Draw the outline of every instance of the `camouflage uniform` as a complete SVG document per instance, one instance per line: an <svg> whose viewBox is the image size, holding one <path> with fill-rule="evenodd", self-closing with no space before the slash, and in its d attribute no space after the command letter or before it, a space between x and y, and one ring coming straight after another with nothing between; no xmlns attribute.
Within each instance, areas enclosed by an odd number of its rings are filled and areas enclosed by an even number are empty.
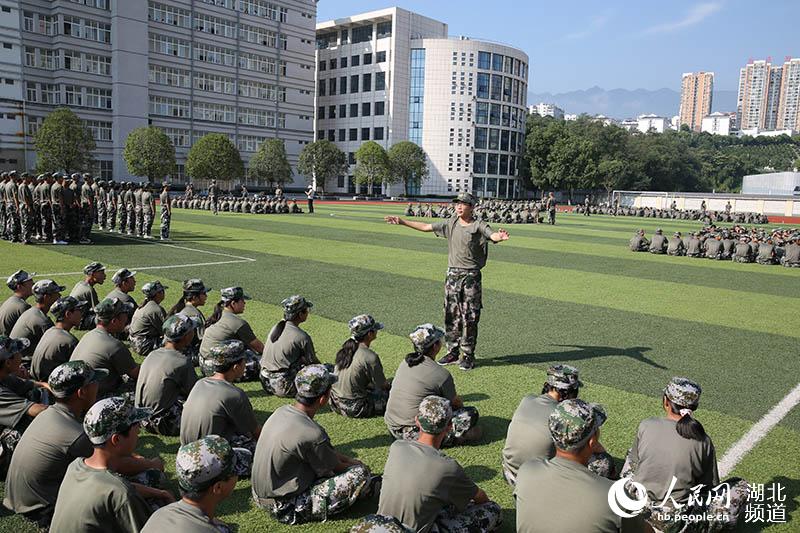
<svg viewBox="0 0 800 533"><path fill-rule="evenodd" d="M474 359L475 346L477 342L478 328L482 305L482 278L480 270L453 268L448 268L445 284L445 301L444 305L447 354L458 358L460 348L466 358Z"/></svg>
<svg viewBox="0 0 800 533"><path fill-rule="evenodd" d="M263 379L260 366L260 355L247 347L244 352L246 361L245 368L244 376L238 381L245 382L257 381L261 377L263 384ZM214 372L213 364L210 359L201 357L197 351L197 360L202 374L207 377L212 376ZM189 353L187 356L191 356Z"/></svg>
<svg viewBox="0 0 800 533"><path fill-rule="evenodd" d="M259 368L259 378L265 391L269 394L280 397L289 398L294 397L296 392L295 383L295 378L300 369L307 365L316 363L318 361L309 361L302 357L291 364L288 369L283 369L276 371L269 371L261 367L260 357L258 362ZM293 295L281 301L284 312L284 319L288 320L296 316L303 311L313 307L313 303L298 295Z"/></svg>
<svg viewBox="0 0 800 533"><path fill-rule="evenodd" d="M160 234L161 240L167 240L170 236L171 212L169 188L160 195Z"/></svg>
<svg viewBox="0 0 800 533"><path fill-rule="evenodd" d="M376 514L371 514L366 516L364 520L351 528L350 533L415 533L412 529L406 527L397 519L393 517Z"/></svg>
<svg viewBox="0 0 800 533"><path fill-rule="evenodd" d="M476 407L466 406L453 411L452 422L452 426L445 439L442 443L442 447L448 447L453 445L457 440L462 438L469 430L476 426L479 418L479 414ZM420 431L418 427L414 426L405 426L399 431L395 431L390 428L391 434L397 439L409 440L414 441L418 439Z"/></svg>
<svg viewBox="0 0 800 533"><path fill-rule="evenodd" d="M337 413L350 418L368 418L377 415L381 415L385 412L388 401L389 391L383 390L373 390L364 398L353 400L331 396L330 403L331 410Z"/></svg>

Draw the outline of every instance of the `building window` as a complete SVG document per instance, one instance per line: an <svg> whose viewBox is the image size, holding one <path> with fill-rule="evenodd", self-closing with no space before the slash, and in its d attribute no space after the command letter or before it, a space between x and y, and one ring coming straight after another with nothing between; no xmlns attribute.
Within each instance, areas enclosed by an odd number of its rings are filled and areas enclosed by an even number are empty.
<svg viewBox="0 0 800 533"><path fill-rule="evenodd" d="M382 63L386 61L386 52L384 51L378 51L380 52L376 52L376 57L375 62L378 63Z"/></svg>
<svg viewBox="0 0 800 533"><path fill-rule="evenodd" d="M151 95L149 103L149 112L153 115L166 116L178 118L188 118L190 115L188 101L174 98L164 97Z"/></svg>
<svg viewBox="0 0 800 533"><path fill-rule="evenodd" d="M385 72L377 72L375 75L375 91L382 91L386 89L385 79L386 75Z"/></svg>
<svg viewBox="0 0 800 533"><path fill-rule="evenodd" d="M151 33L149 36L149 48L151 52L185 58L189 58L190 54L190 45L189 41L163 35Z"/></svg>
<svg viewBox="0 0 800 533"><path fill-rule="evenodd" d="M489 130L488 150L499 150L499 130L493 128Z"/></svg>
<svg viewBox="0 0 800 533"><path fill-rule="evenodd" d="M340 67L343 68L347 68L348 64L348 58L346 57L341 57L340 60Z"/></svg>
<svg viewBox="0 0 800 533"><path fill-rule="evenodd" d="M384 128L382 127L375 127L373 130L373 140L383 140L384 136Z"/></svg>
<svg viewBox="0 0 800 533"><path fill-rule="evenodd" d="M337 68L337 58L331 58L329 61L331 71Z"/></svg>
<svg viewBox="0 0 800 533"><path fill-rule="evenodd" d="M347 105L345 104L340 104L339 107L339 118L346 118L347 114Z"/></svg>
<svg viewBox="0 0 800 533"><path fill-rule="evenodd" d="M383 116L384 114L385 106L385 102L381 101L377 102L375 102L374 113L377 116Z"/></svg>
<svg viewBox="0 0 800 533"><path fill-rule="evenodd" d="M347 76L341 76L339 79L339 93L342 94L346 94L347 92Z"/></svg>
<svg viewBox="0 0 800 533"><path fill-rule="evenodd" d="M377 37L378 39L392 36L392 21L387 21L383 22L377 24Z"/></svg>
<svg viewBox="0 0 800 533"><path fill-rule="evenodd" d="M370 128L366 127L367 128L361 128L361 140L364 141L370 140Z"/></svg>
<svg viewBox="0 0 800 533"><path fill-rule="evenodd" d="M499 72L503 72L503 62L504 56L499 54L493 54L492 59L492 70Z"/></svg>
<svg viewBox="0 0 800 533"><path fill-rule="evenodd" d="M337 36L336 32L321 34L316 37L316 48L319 50L329 49L332 45L336 47L337 40ZM324 70L322 67L320 70Z"/></svg>
<svg viewBox="0 0 800 533"><path fill-rule="evenodd" d="M336 106L334 105L330 105L328 111L328 115L330 119L335 119L336 117Z"/></svg>
<svg viewBox="0 0 800 533"><path fill-rule="evenodd" d="M372 64L372 59L373 57L372 53L367 53L363 54L363 65L367 65Z"/></svg>
<svg viewBox="0 0 800 533"><path fill-rule="evenodd" d="M317 119L320 120L324 120L325 118L325 107L323 106L319 106L318 108L317 115Z"/></svg>
<svg viewBox="0 0 800 533"><path fill-rule="evenodd" d="M154 2L149 2L148 18L152 21L185 28L191 28L191 12L183 9Z"/></svg>
<svg viewBox="0 0 800 533"><path fill-rule="evenodd" d="M167 136L168 136L174 147L186 147L190 146L189 139L189 131L184 129L172 128L161 128Z"/></svg>
<svg viewBox="0 0 800 533"><path fill-rule="evenodd" d="M346 129L343 128L338 130L338 141L341 142L345 142L346 140L346 133L347 135Z"/></svg>
<svg viewBox="0 0 800 533"><path fill-rule="evenodd" d="M487 73L478 73L477 82L477 97L480 98L488 99L490 92L490 75Z"/></svg>
<svg viewBox="0 0 800 533"><path fill-rule="evenodd" d="M499 75L491 75L491 99L498 101L502 99L503 77Z"/></svg>
<svg viewBox="0 0 800 533"><path fill-rule="evenodd" d="M40 84L41 94L41 103L48 104L61 104L61 97L60 89L59 85L55 84Z"/></svg>
<svg viewBox="0 0 800 533"><path fill-rule="evenodd" d="M360 56L356 55L353 55L351 58L351 66L354 67L359 66L360 64Z"/></svg>
<svg viewBox="0 0 800 533"><path fill-rule="evenodd" d="M478 68L480 69L489 70L491 66L491 53L480 50L478 58Z"/></svg>
<svg viewBox="0 0 800 533"><path fill-rule="evenodd" d="M500 125L501 119L501 104L491 104L489 120L490 124L495 125Z"/></svg>
<svg viewBox="0 0 800 533"><path fill-rule="evenodd" d="M324 80L320 80L318 86L318 96L326 96L326 85L324 82Z"/></svg>
<svg viewBox="0 0 800 533"><path fill-rule="evenodd" d="M487 145L488 133L487 128L475 128L475 134L474 149L486 149Z"/></svg>
<svg viewBox="0 0 800 533"><path fill-rule="evenodd" d="M337 86L337 82L336 78L330 78L329 81L328 79L329 83L328 91L330 96L336 95Z"/></svg>
<svg viewBox="0 0 800 533"><path fill-rule="evenodd" d="M371 114L371 103L369 102L365 102L363 103L362 104L362 116L370 116Z"/></svg>
<svg viewBox="0 0 800 533"><path fill-rule="evenodd" d="M90 120L84 121L84 125L91 131L93 138L97 141L104 141L108 142L112 140L112 126L111 122L105 122Z"/></svg>
<svg viewBox="0 0 800 533"><path fill-rule="evenodd" d="M424 104L425 53L425 49L411 49L411 71L410 94L409 119L409 140L421 146L422 138L423 114Z"/></svg>
<svg viewBox="0 0 800 533"><path fill-rule="evenodd" d="M357 103L354 103L350 104L350 118L354 118L359 116L359 112L358 105Z"/></svg>
<svg viewBox="0 0 800 533"><path fill-rule="evenodd" d="M318 62L318 71L323 72L327 70L327 65L325 61L323 60L322 60Z"/></svg>
<svg viewBox="0 0 800 533"><path fill-rule="evenodd" d="M329 131L328 129L328 141L333 142L335 142L336 138L336 133L334 129L330 129Z"/></svg>
<svg viewBox="0 0 800 533"><path fill-rule="evenodd" d="M357 75L352 75L350 78L350 93L358 93L359 91L359 76Z"/></svg>
<svg viewBox="0 0 800 533"><path fill-rule="evenodd" d="M77 86L69 85L65 85L65 104L73 106L83 106L82 91L81 87Z"/></svg>
<svg viewBox="0 0 800 533"><path fill-rule="evenodd" d="M476 124L488 124L489 120L489 104L485 102L477 102L476 107Z"/></svg>
<svg viewBox="0 0 800 533"><path fill-rule="evenodd" d="M358 139L358 132L357 128L350 128L348 134L349 134L348 139L350 141L357 141Z"/></svg>
<svg viewBox="0 0 800 533"><path fill-rule="evenodd" d="M370 73L364 73L362 79L362 92L370 92L372 89L372 74Z"/></svg>
<svg viewBox="0 0 800 533"><path fill-rule="evenodd" d="M372 24L362 26L353 28L351 32L352 37L351 44L355 44L372 40L373 28Z"/></svg>

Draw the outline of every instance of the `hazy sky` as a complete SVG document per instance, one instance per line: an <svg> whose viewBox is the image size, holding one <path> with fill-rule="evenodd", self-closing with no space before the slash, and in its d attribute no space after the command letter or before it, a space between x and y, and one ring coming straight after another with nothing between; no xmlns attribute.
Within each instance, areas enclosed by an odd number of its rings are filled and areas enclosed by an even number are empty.
<svg viewBox="0 0 800 533"><path fill-rule="evenodd" d="M750 58L764 59L771 55L774 62L782 62L785 56L800 56L800 0L704 0L696 2L681 0L652 1L646 0L571 1L451 0L404 0L396 3L371 0L320 0L318 4L318 22L396 5L448 23L450 34L506 42L525 51L531 58L530 90L534 92L561 92L587 88L597 85L603 88L649 89L668 88L680 90L681 73L702 70L715 72L715 89L737 90L738 71Z"/></svg>

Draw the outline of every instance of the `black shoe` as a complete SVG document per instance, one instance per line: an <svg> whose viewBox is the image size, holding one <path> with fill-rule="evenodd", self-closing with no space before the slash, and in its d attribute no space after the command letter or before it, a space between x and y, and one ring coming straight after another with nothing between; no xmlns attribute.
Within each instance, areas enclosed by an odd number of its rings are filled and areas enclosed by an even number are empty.
<svg viewBox="0 0 800 533"><path fill-rule="evenodd" d="M439 365L444 366L455 364L459 362L459 358L458 354L448 354L441 358L437 361Z"/></svg>
<svg viewBox="0 0 800 533"><path fill-rule="evenodd" d="M474 358L466 356L459 361L459 367L461 370L468 371L473 369L475 365Z"/></svg>
<svg viewBox="0 0 800 533"><path fill-rule="evenodd" d="M374 496L379 496L381 491L382 485L382 475L372 475L368 481L363 493L364 498L370 498Z"/></svg>

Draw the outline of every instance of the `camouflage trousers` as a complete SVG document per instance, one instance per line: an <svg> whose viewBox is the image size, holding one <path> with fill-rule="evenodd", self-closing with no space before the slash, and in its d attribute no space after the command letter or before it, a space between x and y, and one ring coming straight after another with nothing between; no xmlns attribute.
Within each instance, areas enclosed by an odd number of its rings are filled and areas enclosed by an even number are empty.
<svg viewBox="0 0 800 533"><path fill-rule="evenodd" d="M0 237L5 238L6 211L6 208L4 202L0 201Z"/></svg>
<svg viewBox="0 0 800 533"><path fill-rule="evenodd" d="M169 239L170 235L171 213L163 209L162 208L160 215L160 237L164 240Z"/></svg>
<svg viewBox="0 0 800 533"><path fill-rule="evenodd" d="M458 409L453 411L452 426L450 430L442 443L442 447L456 446L459 440L472 428L478 423L479 415L477 408L469 406ZM404 426L398 429L389 428L390 432L396 440L408 440L415 441L419 436L419 428L416 426Z"/></svg>
<svg viewBox="0 0 800 533"><path fill-rule="evenodd" d="M129 341L130 341L130 345L140 356L144 357L161 346L163 342L163 338L160 337L156 338L144 336L140 336L130 336Z"/></svg>
<svg viewBox="0 0 800 533"><path fill-rule="evenodd" d="M141 207L135 207L134 212L135 221L134 228L134 235L139 236L143 236L145 232L144 221L144 213Z"/></svg>
<svg viewBox="0 0 800 533"><path fill-rule="evenodd" d="M458 533L491 532L497 530L502 522L502 509L497 503L490 501L482 504L469 504L463 511L459 512L452 506L448 506L439 513L431 529L431 533Z"/></svg>
<svg viewBox="0 0 800 533"><path fill-rule="evenodd" d="M154 213L149 210L143 210L142 215L142 230L141 234L144 236L150 236L152 233L152 228L154 221Z"/></svg>
<svg viewBox="0 0 800 533"><path fill-rule="evenodd" d="M266 498L260 498L253 494L253 498L258 506L267 511L279 521L285 524L301 524L314 521L326 521L328 517L343 512L354 504L357 500L366 498L370 496L367 489L372 475L365 465L356 465L342 473L332 477L320 479L308 489L298 494L278 499Z"/></svg>
<svg viewBox="0 0 800 533"><path fill-rule="evenodd" d="M259 378L263 388L266 393L275 396L285 398L294 398L296 391L294 380L298 371L304 366L299 363L284 371L272 372L262 369L259 374Z"/></svg>
<svg viewBox="0 0 800 533"><path fill-rule="evenodd" d="M387 390L370 391L367 397L353 400L350 399L338 398L332 393L330 396L330 406L332 411L349 418L367 418L378 415L383 415L386 409L389 393Z"/></svg>
<svg viewBox="0 0 800 533"><path fill-rule="evenodd" d="M177 402L165 413L157 417L154 416L149 419L142 422L142 427L149 432L154 434L166 436L178 436L180 433L181 420L185 398L179 398Z"/></svg>
<svg viewBox="0 0 800 533"><path fill-rule="evenodd" d="M39 232L41 238L47 241L52 241L53 237L52 224L52 211L49 203L40 205Z"/></svg>
<svg viewBox="0 0 800 533"><path fill-rule="evenodd" d="M800 263L797 263L786 261L785 258L781 258L781 265L785 267L792 268L800 268Z"/></svg>
<svg viewBox="0 0 800 533"><path fill-rule="evenodd" d="M20 220L21 224L20 229L20 237L22 242L29 243L33 238L36 227L36 221L32 210L24 206L20 208Z"/></svg>
<svg viewBox="0 0 800 533"><path fill-rule="evenodd" d="M735 256L731 259L735 262L744 263L751 263L753 262L751 258L747 257L739 256Z"/></svg>
<svg viewBox="0 0 800 533"><path fill-rule="evenodd" d="M615 464L611 455L605 452L600 454L596 453L591 456L587 468L599 476L614 480L618 478ZM503 474L506 481L510 486L515 487L516 483L516 474L510 470L506 464L503 464Z"/></svg>
<svg viewBox="0 0 800 533"><path fill-rule="evenodd" d="M261 368L260 367L260 355L248 348L245 352L246 358L245 373L239 381L242 382L247 382L258 381ZM207 360L201 356L198 356L200 369L203 375L207 377L214 374L213 366Z"/></svg>
<svg viewBox="0 0 800 533"><path fill-rule="evenodd" d="M126 208L126 222L127 234L131 235L135 234L136 224L136 216L133 204L128 204Z"/></svg>
<svg viewBox="0 0 800 533"><path fill-rule="evenodd" d="M217 198L214 196L210 198L211 208L213 214L216 215L218 214L218 203Z"/></svg>
<svg viewBox="0 0 800 533"><path fill-rule="evenodd" d="M52 225L53 239L56 240L62 241L66 240L65 226L66 222L65 214L62 210L60 206L55 205L51 207L52 217Z"/></svg>
<svg viewBox="0 0 800 533"><path fill-rule="evenodd" d="M556 210L553 209L548 211L548 223L552 225L556 224L555 223L556 217Z"/></svg>
<svg viewBox="0 0 800 533"><path fill-rule="evenodd" d="M3 428L0 431L0 476L5 479L10 462L15 449L20 440L22 435L21 432L13 428Z"/></svg>
<svg viewBox="0 0 800 533"><path fill-rule="evenodd" d="M119 231L122 235L128 231L128 212L126 206L122 205L118 209L117 217L119 224Z"/></svg>
<svg viewBox="0 0 800 533"><path fill-rule="evenodd" d="M448 268L445 284L445 302L444 300L446 342L448 355L459 356L459 348L465 357L474 358L475 347L477 342L478 328L482 306L482 294L481 271L475 270Z"/></svg>
<svg viewBox="0 0 800 533"><path fill-rule="evenodd" d="M350 529L350 533L416 533L411 529L403 525L396 517L377 514L371 514L366 516L364 520L354 526Z"/></svg>
<svg viewBox="0 0 800 533"><path fill-rule="evenodd" d="M253 456L258 442L251 437L244 435L236 435L227 440L236 456L235 474L241 478L249 478L252 471Z"/></svg>
<svg viewBox="0 0 800 533"><path fill-rule="evenodd" d="M107 216L106 229L110 231L114 231L116 227L117 209L112 203L107 206Z"/></svg>
<svg viewBox="0 0 800 533"><path fill-rule="evenodd" d="M96 224L102 229L106 229L107 223L107 211L105 202L101 202L97 204L96 215Z"/></svg>
<svg viewBox="0 0 800 533"><path fill-rule="evenodd" d="M79 223L80 239L89 239L90 237L93 224L93 210L91 206L87 205L82 205L79 211Z"/></svg>
<svg viewBox="0 0 800 533"><path fill-rule="evenodd" d="M166 485L166 477L164 473L157 469L148 469L138 474L130 476L124 476L126 480L132 483L137 483L155 489L159 489ZM165 505L165 501L157 499L145 498L145 500L152 512L154 512Z"/></svg>
<svg viewBox="0 0 800 533"><path fill-rule="evenodd" d="M71 207L67 207L65 215L66 224L65 228L69 242L77 242L80 238L80 219L79 208L73 206Z"/></svg>
<svg viewBox="0 0 800 533"><path fill-rule="evenodd" d="M13 241L19 240L20 228L20 223L19 216L14 206L8 207L7 205L6 212L6 221L5 230L6 240Z"/></svg>
<svg viewBox="0 0 800 533"><path fill-rule="evenodd" d="M757 263L763 265L775 265L776 263L775 259L773 258L764 258L758 257L756 260Z"/></svg>

